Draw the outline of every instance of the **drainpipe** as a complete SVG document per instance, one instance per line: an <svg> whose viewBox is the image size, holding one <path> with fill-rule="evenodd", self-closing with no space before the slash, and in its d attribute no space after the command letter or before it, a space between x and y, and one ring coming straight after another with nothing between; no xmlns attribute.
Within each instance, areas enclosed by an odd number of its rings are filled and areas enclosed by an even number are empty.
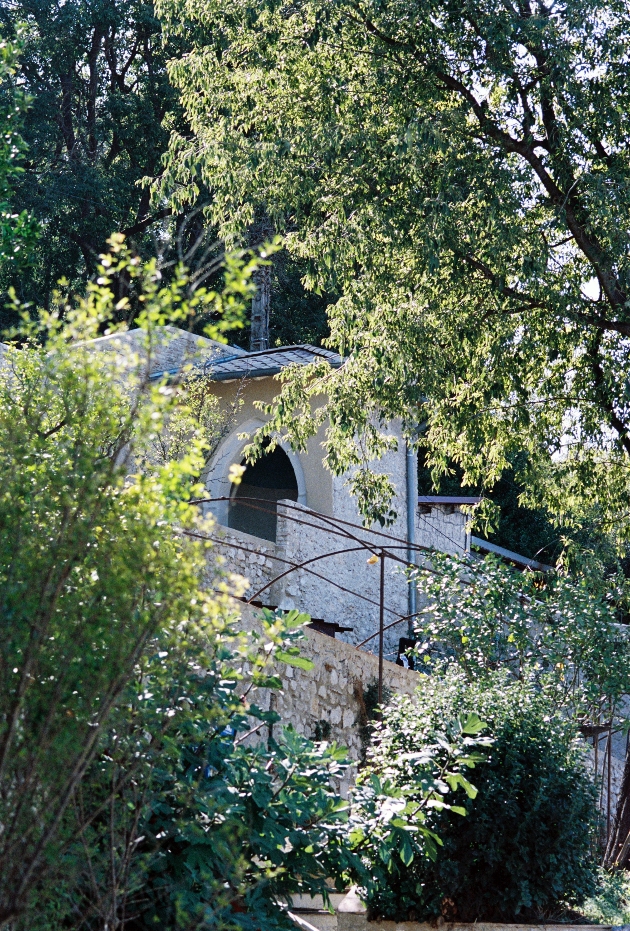
<svg viewBox="0 0 630 931"><path fill-rule="evenodd" d="M407 562L416 565L416 552L415 548L416 538L416 516L418 492L417 457L417 452L407 439L406 446L406 481L407 503ZM415 581L408 585L408 615L414 615L417 610L417 593ZM408 622L408 638L414 638L414 624L415 618L410 618Z"/></svg>

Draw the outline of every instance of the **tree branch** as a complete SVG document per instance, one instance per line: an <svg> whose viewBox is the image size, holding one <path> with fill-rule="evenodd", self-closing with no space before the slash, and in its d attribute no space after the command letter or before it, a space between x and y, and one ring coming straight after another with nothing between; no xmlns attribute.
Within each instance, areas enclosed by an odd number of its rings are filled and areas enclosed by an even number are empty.
<svg viewBox="0 0 630 931"><path fill-rule="evenodd" d="M630 456L630 437L627 426L621 419L615 410L606 382L601 363L599 352L602 333L598 332L588 352L594 377L595 391L601 406L605 412L611 425L618 435L621 444L626 453Z"/></svg>
<svg viewBox="0 0 630 931"><path fill-rule="evenodd" d="M470 254L461 254L464 261L472 267L481 272L482 275L495 286L501 295L521 302L522 309L535 309L549 307L546 302L522 294L515 289L509 286L500 284L500 277L491 270L488 265Z"/></svg>
<svg viewBox="0 0 630 931"><path fill-rule="evenodd" d="M576 183L571 173L565 191L556 181L535 150L539 148L548 149L556 144L558 128L557 121L550 96L542 101L547 139L540 140L527 134L521 140L502 129L489 115L487 103L479 101L474 94L461 80L442 68L428 64L414 43L403 42L388 35L364 14L357 3L353 2L352 7L363 26L372 36L390 47L410 52L423 67L433 73L434 78L446 89L456 94L469 105L486 137L499 144L506 153L518 154L527 161L540 181L556 209L564 214L567 226L580 249L592 266L609 303L616 308L624 308L626 296L613 271L608 257L597 237L587 231L584 224L578 220L577 215L580 210L574 191ZM543 77L545 62L541 60L538 67ZM528 19L531 15L531 11L526 10L521 14Z"/></svg>
<svg viewBox="0 0 630 931"><path fill-rule="evenodd" d="M143 232L155 223L173 214L172 208L164 208L155 214L137 222L131 226L121 230L122 234L126 236L134 235Z"/></svg>

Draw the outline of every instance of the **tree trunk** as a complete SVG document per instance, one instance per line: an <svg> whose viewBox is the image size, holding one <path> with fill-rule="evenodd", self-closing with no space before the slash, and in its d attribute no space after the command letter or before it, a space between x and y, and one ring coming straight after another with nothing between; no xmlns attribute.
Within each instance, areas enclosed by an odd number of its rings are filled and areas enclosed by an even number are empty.
<svg viewBox="0 0 630 931"><path fill-rule="evenodd" d="M253 276L256 286L256 293L252 299L250 345L250 351L264 350L269 348L270 293L271 289L271 265L266 265L258 269Z"/></svg>
<svg viewBox="0 0 630 931"><path fill-rule="evenodd" d="M252 300L251 315L250 352L269 349L269 336L271 289L271 278L272 266L268 264L260 267L254 274L254 282L256 286L256 293ZM274 232L271 222L266 217L251 227L249 239L251 246L255 248L259 247L272 237Z"/></svg>
<svg viewBox="0 0 630 931"><path fill-rule="evenodd" d="M626 752L624 772L613 827L608 842L603 865L608 868L629 868L630 864L630 754Z"/></svg>

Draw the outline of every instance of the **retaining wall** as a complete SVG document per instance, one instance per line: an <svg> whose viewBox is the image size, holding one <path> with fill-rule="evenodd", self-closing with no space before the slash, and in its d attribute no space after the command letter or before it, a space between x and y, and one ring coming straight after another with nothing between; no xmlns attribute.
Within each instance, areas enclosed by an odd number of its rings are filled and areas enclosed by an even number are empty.
<svg viewBox="0 0 630 931"><path fill-rule="evenodd" d="M282 664L275 670L283 682L283 692L271 694L269 701L281 717L282 724L291 724L297 732L309 738L325 736L348 748L349 756L356 761L360 760L362 728L367 722L363 693L368 686L378 680L378 657L308 627L305 639L300 645L300 653L314 662L314 668L308 671ZM412 695L419 681L418 673L384 660L383 669L383 687L391 692ZM250 629L257 626L256 610L244 605L242 612L243 627Z"/></svg>

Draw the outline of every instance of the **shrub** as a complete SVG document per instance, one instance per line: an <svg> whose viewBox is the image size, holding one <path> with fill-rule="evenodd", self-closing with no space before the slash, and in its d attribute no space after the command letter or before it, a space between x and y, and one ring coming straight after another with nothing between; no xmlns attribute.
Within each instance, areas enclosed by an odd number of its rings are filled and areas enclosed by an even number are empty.
<svg viewBox="0 0 630 931"><path fill-rule="evenodd" d="M315 744L288 729L273 728L278 741L267 738L267 725L278 721L277 713L259 708L269 700L264 691L281 685L274 672L283 662L310 663L295 653L307 615L264 611L254 632L238 631L240 617L232 611L228 600L214 596L208 623L176 623L153 638L104 731L98 754L81 783L74 804L67 810L61 832L65 841L52 875L36 888L35 904L10 931L101 931L105 928L145 931L156 928L172 931L279 931L293 927L284 905L296 894L326 894L331 878L341 890L346 872L358 860L347 844L348 807L334 788L351 763L342 749L325 742ZM256 739L254 727L259 726L263 739Z"/></svg>
<svg viewBox="0 0 630 931"><path fill-rule="evenodd" d="M385 870L370 850L373 880L366 893L371 914L399 920L432 918L441 915L448 920L475 921L538 920L583 902L596 888L594 855L596 830L595 789L585 769L573 727L559 716L550 702L527 683L510 681L504 673L493 673L484 681L470 683L456 667L443 678L426 677L414 700L401 696L388 706L373 749L368 758L369 772L384 773L410 795L419 791L423 770L414 771L408 755L420 753L438 740L445 721L453 720L458 713L475 710L486 722L493 741L486 760L475 770L475 789L458 787L451 797L457 807L434 810L429 825L441 841L433 860L430 849L414 843L414 859L408 867L394 862ZM465 808L465 818L457 812Z"/></svg>

